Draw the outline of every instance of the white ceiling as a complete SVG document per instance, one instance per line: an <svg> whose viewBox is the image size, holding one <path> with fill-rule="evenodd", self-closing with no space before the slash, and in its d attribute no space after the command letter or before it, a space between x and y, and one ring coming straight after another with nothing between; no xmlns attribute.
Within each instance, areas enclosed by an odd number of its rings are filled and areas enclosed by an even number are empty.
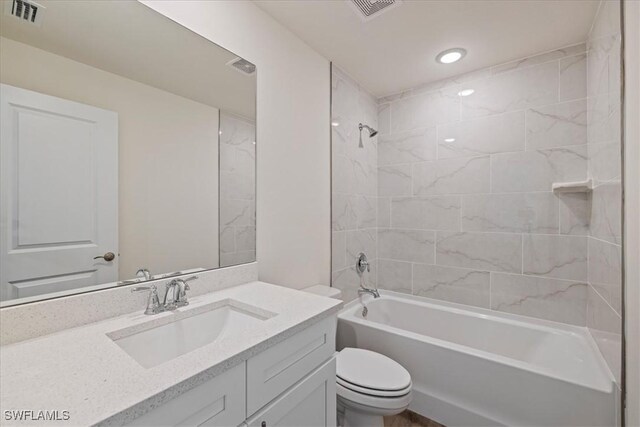
<svg viewBox="0 0 640 427"><path fill-rule="evenodd" d="M46 8L41 28L4 14L3 0L0 19L0 35L94 67L230 112L249 118L255 118L256 75L246 76L224 64L237 56L183 27L136 1L77 1L37 0Z"/></svg>
<svg viewBox="0 0 640 427"><path fill-rule="evenodd" d="M406 0L400 5L367 22L363 22L346 0L307 0L303 1L253 0L257 5L327 58L334 62L376 96L393 94L418 85L585 41L598 8L599 0L506 0L428 1ZM446 65L435 63L437 53L452 47L462 47L468 50L467 56L457 64Z"/></svg>

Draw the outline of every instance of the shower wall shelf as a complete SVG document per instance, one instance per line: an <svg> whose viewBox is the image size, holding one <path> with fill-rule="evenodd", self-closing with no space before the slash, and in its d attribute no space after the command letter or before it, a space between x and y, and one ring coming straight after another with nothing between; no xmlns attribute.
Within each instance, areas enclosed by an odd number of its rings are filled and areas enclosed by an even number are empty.
<svg viewBox="0 0 640 427"><path fill-rule="evenodd" d="M567 193L571 192L576 193L585 193L593 191L593 186L592 179L588 179L583 181L570 182L554 183L552 185L552 191L558 193Z"/></svg>

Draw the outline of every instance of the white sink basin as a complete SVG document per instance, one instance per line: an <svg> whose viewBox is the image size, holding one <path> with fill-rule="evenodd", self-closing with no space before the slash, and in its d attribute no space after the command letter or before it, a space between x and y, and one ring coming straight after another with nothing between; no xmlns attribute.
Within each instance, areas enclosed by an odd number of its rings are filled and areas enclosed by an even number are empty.
<svg viewBox="0 0 640 427"><path fill-rule="evenodd" d="M159 319L107 334L112 340L141 365L146 368L151 368L216 341L225 336L237 334L260 325L265 320L275 315L258 308L239 303L233 300L226 300L185 311L176 312L170 316L162 315Z"/></svg>

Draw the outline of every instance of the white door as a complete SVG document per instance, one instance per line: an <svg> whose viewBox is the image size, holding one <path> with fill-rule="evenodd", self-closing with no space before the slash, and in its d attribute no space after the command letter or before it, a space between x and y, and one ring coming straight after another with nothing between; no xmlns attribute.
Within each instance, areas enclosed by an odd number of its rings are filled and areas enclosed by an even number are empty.
<svg viewBox="0 0 640 427"><path fill-rule="evenodd" d="M2 301L68 290L117 280L118 274L118 190L118 113L2 84L0 88L0 246L0 297ZM109 252L116 254L113 260L93 259Z"/></svg>

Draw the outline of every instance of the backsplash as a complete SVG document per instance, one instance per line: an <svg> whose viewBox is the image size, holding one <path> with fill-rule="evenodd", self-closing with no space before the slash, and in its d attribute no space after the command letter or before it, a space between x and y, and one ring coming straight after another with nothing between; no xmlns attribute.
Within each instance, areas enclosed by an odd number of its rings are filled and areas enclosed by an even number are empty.
<svg viewBox="0 0 640 427"><path fill-rule="evenodd" d="M356 295L360 280L355 270L356 257L363 251L367 256L371 265L371 273L365 273L367 285L375 283L377 260L377 159L378 155L377 144L378 137L369 138L367 131L362 132L363 148L359 148L359 135L358 124L361 122L377 129L377 100L333 64L332 69L332 258L332 284L342 290L345 301L353 299Z"/></svg>
<svg viewBox="0 0 640 427"><path fill-rule="evenodd" d="M131 293L132 286L122 286L102 290L3 308L0 312L0 323L2 327L0 337L0 346L27 340L129 313L139 312L142 316L148 299L148 293L144 292ZM258 267L256 262L241 265L198 272L198 280L191 282L189 296L193 297L258 280ZM162 279L151 282L159 288L162 297L164 287L171 279Z"/></svg>
<svg viewBox="0 0 640 427"><path fill-rule="evenodd" d="M588 63L587 67L589 116L588 121L589 174L594 179L589 239L588 279L589 285L587 316L587 325L600 350L616 378L620 381L621 347L621 296L622 292L621 265L621 159L620 110L621 104L620 89L620 3L616 1L605 1L601 5L588 40Z"/></svg>

